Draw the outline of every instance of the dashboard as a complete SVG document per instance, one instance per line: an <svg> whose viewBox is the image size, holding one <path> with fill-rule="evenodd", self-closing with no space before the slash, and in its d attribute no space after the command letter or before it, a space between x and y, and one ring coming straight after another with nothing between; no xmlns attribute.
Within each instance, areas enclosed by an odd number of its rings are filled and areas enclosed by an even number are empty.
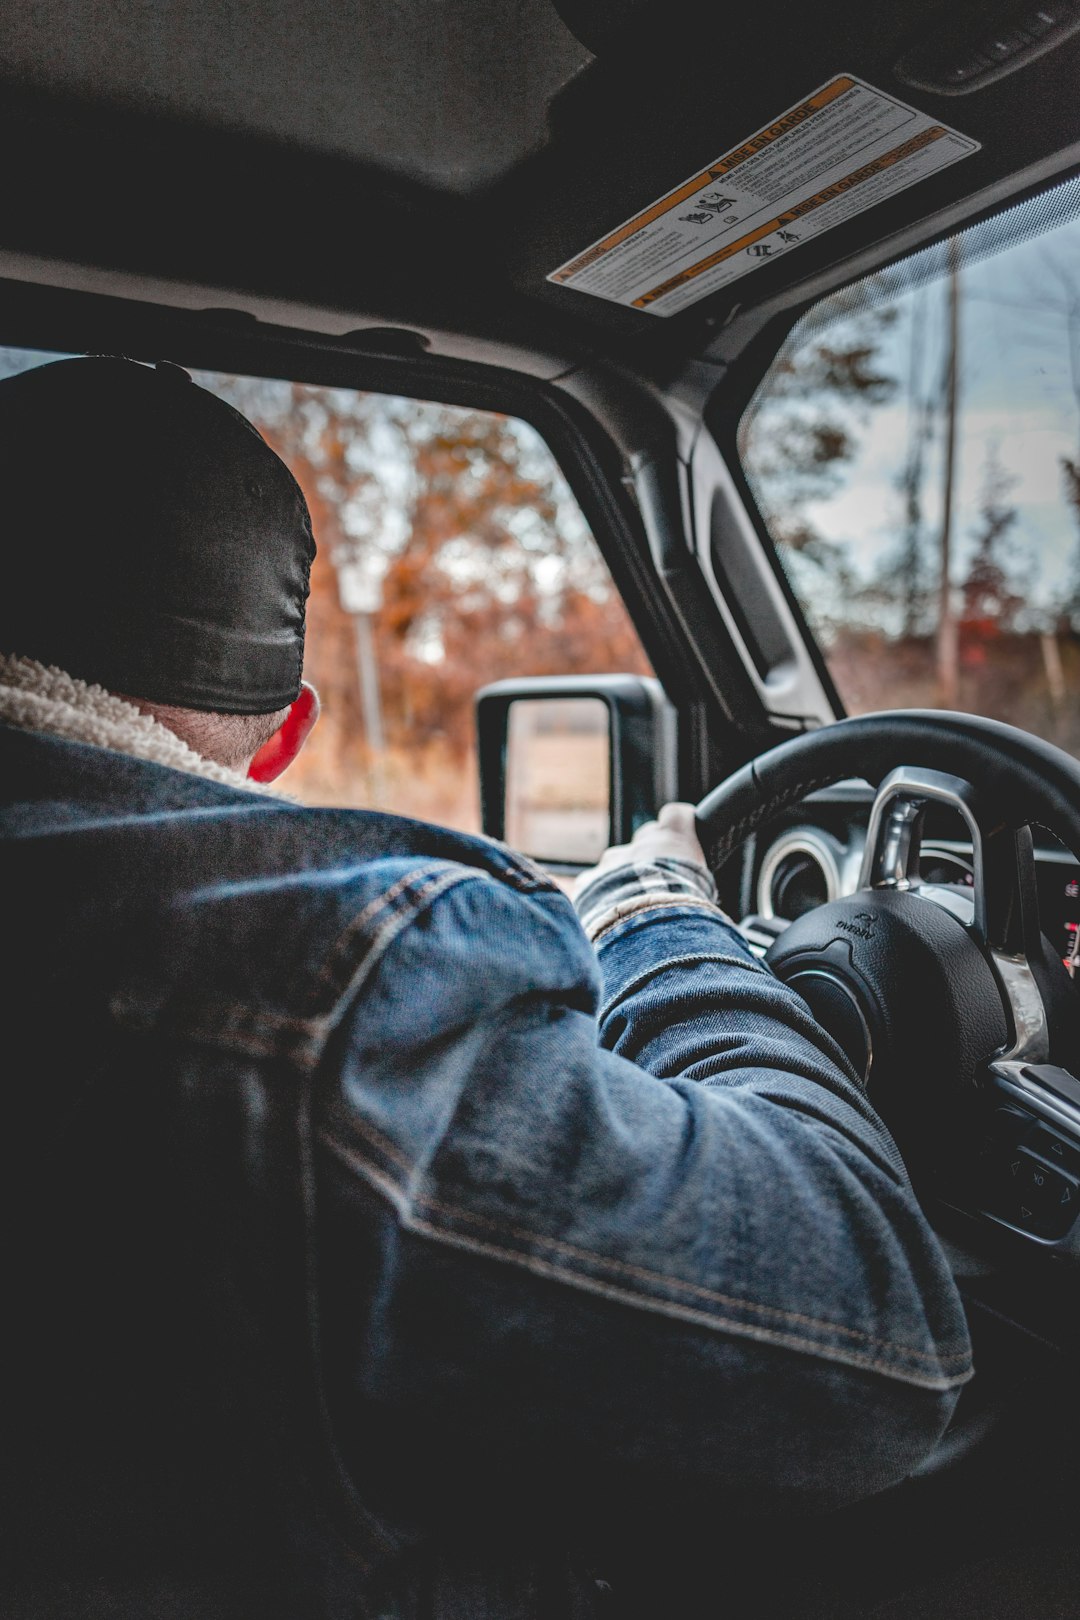
<svg viewBox="0 0 1080 1620"><path fill-rule="evenodd" d="M857 891L873 792L865 782L845 782L811 795L743 845L738 901L743 931L752 945L763 950L785 925L817 906ZM1035 862L1042 930L1068 964L1080 932L1080 866L1070 851L1041 829L1036 829ZM944 807L929 806L919 867L924 882L972 888L971 846L962 820Z"/></svg>

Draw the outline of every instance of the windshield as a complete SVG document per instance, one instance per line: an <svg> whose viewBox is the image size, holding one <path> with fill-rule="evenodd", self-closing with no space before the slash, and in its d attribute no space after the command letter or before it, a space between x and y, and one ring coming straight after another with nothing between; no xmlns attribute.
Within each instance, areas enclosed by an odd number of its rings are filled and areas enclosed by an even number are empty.
<svg viewBox="0 0 1080 1620"><path fill-rule="evenodd" d="M1080 756L1080 219L1080 181L1073 181L821 302L795 327L741 421L739 445L743 466L789 581L818 639L843 702L850 714L905 706L962 709L1028 728Z"/></svg>

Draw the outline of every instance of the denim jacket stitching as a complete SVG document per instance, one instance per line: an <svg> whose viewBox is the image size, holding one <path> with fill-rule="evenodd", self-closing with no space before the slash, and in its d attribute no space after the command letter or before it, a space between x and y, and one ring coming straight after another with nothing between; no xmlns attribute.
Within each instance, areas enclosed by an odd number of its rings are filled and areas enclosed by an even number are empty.
<svg viewBox="0 0 1080 1620"><path fill-rule="evenodd" d="M269 1037L261 1037L256 1030L241 1027L244 1021L256 1021L277 1028L290 1027L305 1034L308 1022L284 1017L269 1010L254 1013L245 1003L220 1002L212 1006L212 1022L207 1016L209 1010L204 1002L198 1009L200 1017L186 1018L167 1002L160 1006L147 1007L134 993L121 991L113 994L108 1003L110 1016L123 1027L142 1032L162 1031L188 1039L254 1056L280 1056L280 1046Z"/></svg>
<svg viewBox="0 0 1080 1620"><path fill-rule="evenodd" d="M346 1162L360 1171L373 1187L382 1192L397 1210L404 1229L450 1247L517 1265L531 1274L554 1280L601 1298L718 1332L816 1355L823 1361L859 1367L912 1386L940 1391L952 1389L968 1381L973 1374L967 1365L957 1373L943 1371L939 1377L912 1367L902 1367L852 1348L830 1348L827 1343L694 1308L676 1301L621 1288L585 1274L573 1272L536 1256L508 1249L446 1229L413 1216L401 1188L388 1175L355 1153L346 1153ZM967 1359L967 1354L937 1357L938 1363ZM888 1341L871 1341L888 1347ZM341 1144L329 1144L336 1152Z"/></svg>
<svg viewBox="0 0 1080 1620"><path fill-rule="evenodd" d="M308 1016L289 1015L236 1002L202 1004L188 1021L167 1005L147 1013L132 996L115 995L110 1006L113 1016L120 1022L136 1028L163 1028L194 1041L255 1056L287 1058L306 1071L316 1066L336 1015L362 987L397 934L428 905L456 884L485 877L482 872L441 863L439 867L410 872L364 908L335 940L318 975ZM363 948L348 961L352 977L335 985L333 975L341 971L340 959L349 946L355 946L357 931L389 909L391 913L363 943ZM271 1032L280 1030L294 1038L286 1048ZM317 1004L320 986L330 992L319 1011Z"/></svg>
<svg viewBox="0 0 1080 1620"><path fill-rule="evenodd" d="M333 943L319 971L311 1001L313 1010L317 1003L319 989L325 987L336 1001L346 989L356 989L358 982L354 974L368 965L372 952L381 952L399 930L402 920L406 921L446 889L461 881L484 879L484 874L477 870L439 863L409 871L354 916ZM392 909L395 914L389 921L373 930L358 958L349 954L357 937L384 912Z"/></svg>
<svg viewBox="0 0 1080 1620"><path fill-rule="evenodd" d="M454 1247L514 1263L537 1275L548 1277L604 1298L742 1337L811 1353L825 1361L858 1366L900 1382L936 1390L946 1390L968 1381L972 1375L968 1366L955 1373L946 1371L942 1363L968 1360L967 1354L931 1356L921 1352L906 1352L943 1367L940 1376L875 1357L857 1349L830 1345L821 1339L809 1338L702 1310L664 1298L624 1288L557 1265L533 1254L523 1254L416 1219L407 1213L402 1217L407 1229ZM866 1340L904 1355L902 1347L893 1346L888 1341ZM808 1319L809 1326L819 1325Z"/></svg>
<svg viewBox="0 0 1080 1620"><path fill-rule="evenodd" d="M488 1218L445 1202L421 1196L417 1200L424 1208L485 1227L496 1233L500 1232L544 1245L573 1257L591 1261L606 1269L666 1286L729 1306L861 1340L865 1343L919 1359L934 1362L966 1359L966 1351L946 1354L921 1350L835 1323L726 1294L638 1266L606 1257L564 1241L532 1232L528 1229L502 1225Z"/></svg>
<svg viewBox="0 0 1080 1620"><path fill-rule="evenodd" d="M557 894L559 890L552 880L531 859L516 852L499 840L491 839L489 842L493 864L497 855L502 858L499 876L521 892L530 893L540 892Z"/></svg>
<svg viewBox="0 0 1080 1620"><path fill-rule="evenodd" d="M725 1294L691 1282L608 1257L552 1237L496 1221L450 1203L418 1193L412 1200L426 1210L471 1222L497 1234L504 1233L592 1263L610 1271L668 1287L725 1305L855 1339L872 1346L933 1363L967 1361L967 1350L950 1353L929 1352L881 1338L844 1325ZM402 1169L410 1180L416 1167L376 1128L353 1118L352 1125L374 1147ZM360 1153L325 1130L318 1133L324 1146L345 1162L354 1165L364 1173L375 1169ZM531 1257L492 1245L493 1250L512 1260L525 1260ZM432 1233L454 1237L446 1229L429 1222ZM405 1195L406 1187L396 1187L399 1195ZM555 1275L563 1274L555 1266Z"/></svg>

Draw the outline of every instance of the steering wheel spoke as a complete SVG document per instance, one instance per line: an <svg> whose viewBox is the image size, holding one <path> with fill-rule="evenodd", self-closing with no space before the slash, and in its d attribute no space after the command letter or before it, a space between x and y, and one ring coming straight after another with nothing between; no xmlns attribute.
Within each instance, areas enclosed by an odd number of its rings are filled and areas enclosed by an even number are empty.
<svg viewBox="0 0 1080 1620"><path fill-rule="evenodd" d="M973 887L970 932L989 953L1012 1032L1010 1042L1000 1058L1033 1063L1045 1063L1049 1054L1049 1032L1045 1010L1030 962L1039 949L1040 936L1033 842L1029 826L1008 826L986 801L987 796L967 780L941 771L903 766L892 771L880 785L871 813L859 888L913 891L962 916L951 895L939 894L936 886L923 884L918 870L927 805L937 803L957 812L965 822L972 842Z"/></svg>

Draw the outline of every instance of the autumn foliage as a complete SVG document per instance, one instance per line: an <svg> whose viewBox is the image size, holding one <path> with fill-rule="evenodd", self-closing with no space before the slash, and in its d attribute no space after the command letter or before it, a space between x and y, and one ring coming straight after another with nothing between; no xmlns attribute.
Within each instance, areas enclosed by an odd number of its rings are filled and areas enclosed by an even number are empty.
<svg viewBox="0 0 1080 1620"><path fill-rule="evenodd" d="M318 548L308 609L306 674L320 690L324 713L314 736L284 785L308 802L370 804L463 826L478 825L473 700L477 688L499 678L527 675L649 670L640 643L572 496L546 446L523 424L493 413L304 385L211 376L202 379L243 410L290 465L309 501ZM383 746L374 751L366 734L355 616L341 587L351 570L368 582Z"/></svg>

